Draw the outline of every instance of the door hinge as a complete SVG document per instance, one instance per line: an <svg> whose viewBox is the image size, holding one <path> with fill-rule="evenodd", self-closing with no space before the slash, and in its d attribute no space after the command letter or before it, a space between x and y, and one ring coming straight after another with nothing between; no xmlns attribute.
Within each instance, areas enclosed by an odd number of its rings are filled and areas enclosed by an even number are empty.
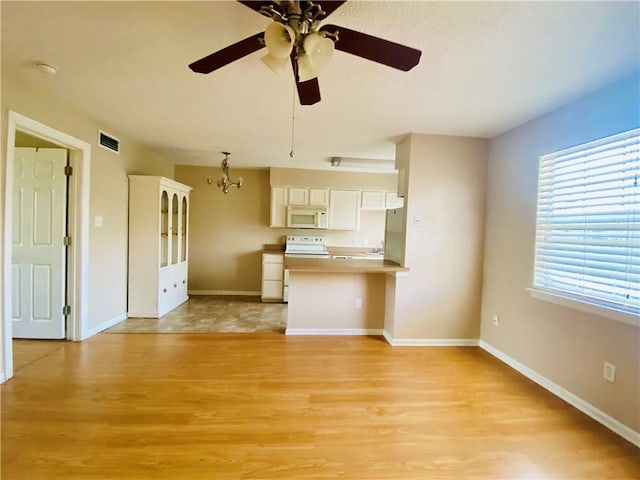
<svg viewBox="0 0 640 480"><path fill-rule="evenodd" d="M64 169L64 174L67 176L71 176L73 172L73 168L71 166L67 165Z"/></svg>
<svg viewBox="0 0 640 480"><path fill-rule="evenodd" d="M64 236L63 239L63 245L66 246L70 246L71 244L71 237L69 236Z"/></svg>
<svg viewBox="0 0 640 480"><path fill-rule="evenodd" d="M63 315L70 315L71 311L71 306L69 305L65 305L63 308Z"/></svg>

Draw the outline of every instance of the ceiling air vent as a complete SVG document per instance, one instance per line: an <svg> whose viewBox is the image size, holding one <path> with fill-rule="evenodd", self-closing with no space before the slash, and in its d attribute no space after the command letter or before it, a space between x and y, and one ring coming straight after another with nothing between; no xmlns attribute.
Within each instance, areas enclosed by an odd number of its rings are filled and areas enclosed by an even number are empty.
<svg viewBox="0 0 640 480"><path fill-rule="evenodd" d="M99 146L114 153L119 154L120 145L120 141L116 138L106 133L101 130L98 130L98 142Z"/></svg>

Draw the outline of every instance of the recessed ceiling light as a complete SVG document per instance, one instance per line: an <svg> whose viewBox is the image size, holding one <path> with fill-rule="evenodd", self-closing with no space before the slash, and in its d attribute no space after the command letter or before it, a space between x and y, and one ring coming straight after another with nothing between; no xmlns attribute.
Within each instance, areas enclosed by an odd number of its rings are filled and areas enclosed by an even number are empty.
<svg viewBox="0 0 640 480"><path fill-rule="evenodd" d="M53 75L57 73L57 68L51 65L44 63L38 63L37 66L40 71L47 74Z"/></svg>

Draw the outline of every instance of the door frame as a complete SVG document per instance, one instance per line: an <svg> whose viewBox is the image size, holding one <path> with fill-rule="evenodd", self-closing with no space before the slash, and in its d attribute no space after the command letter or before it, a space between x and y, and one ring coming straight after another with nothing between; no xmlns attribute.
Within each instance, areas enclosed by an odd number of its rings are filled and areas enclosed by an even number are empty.
<svg viewBox="0 0 640 480"><path fill-rule="evenodd" d="M33 136L46 140L68 150L73 173L70 178L68 191L69 205L67 220L72 241L67 255L68 273L66 280L69 287L67 294L71 310L67 323L66 338L70 340L79 341L86 338L88 329L88 265L90 172L91 148L90 144L18 113L13 111L8 111L7 145L4 192L4 213L2 275L3 301L1 333L2 337L2 352L0 375L0 382L4 382L13 376L12 323L12 292L11 269L12 247L13 177L16 131L21 131Z"/></svg>

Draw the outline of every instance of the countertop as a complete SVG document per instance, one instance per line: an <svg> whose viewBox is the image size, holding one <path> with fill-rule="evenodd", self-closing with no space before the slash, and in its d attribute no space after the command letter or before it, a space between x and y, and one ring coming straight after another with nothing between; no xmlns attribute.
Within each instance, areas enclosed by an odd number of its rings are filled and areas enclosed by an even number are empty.
<svg viewBox="0 0 640 480"><path fill-rule="evenodd" d="M284 257L284 267L290 271L328 273L381 273L408 272L409 269L389 260L379 259L360 259L310 258Z"/></svg>

